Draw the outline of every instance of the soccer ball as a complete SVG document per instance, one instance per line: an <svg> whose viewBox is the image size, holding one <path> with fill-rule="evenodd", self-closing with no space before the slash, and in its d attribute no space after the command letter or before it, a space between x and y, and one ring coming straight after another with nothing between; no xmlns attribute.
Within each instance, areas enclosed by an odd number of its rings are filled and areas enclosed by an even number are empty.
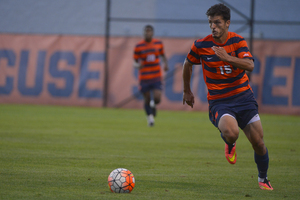
<svg viewBox="0 0 300 200"><path fill-rule="evenodd" d="M130 193L133 189L135 185L135 179L132 173L128 170L124 168L118 168L114 170L113 170L108 177L108 185L111 191L115 193Z"/></svg>

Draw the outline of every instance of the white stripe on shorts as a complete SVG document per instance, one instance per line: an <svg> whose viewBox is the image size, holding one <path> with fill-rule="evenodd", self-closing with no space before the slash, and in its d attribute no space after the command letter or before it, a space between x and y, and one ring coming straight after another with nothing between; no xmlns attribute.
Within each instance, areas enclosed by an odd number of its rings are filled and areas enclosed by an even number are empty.
<svg viewBox="0 0 300 200"><path fill-rule="evenodd" d="M224 114L220 117L220 119L225 116L228 115L226 116L230 116L234 118L235 120L236 118L230 114L226 113Z"/></svg>
<svg viewBox="0 0 300 200"><path fill-rule="evenodd" d="M256 114L247 124L247 125L257 121L260 120L259 114Z"/></svg>
<svg viewBox="0 0 300 200"><path fill-rule="evenodd" d="M259 114L256 114L247 124L247 125L257 121L260 120ZM230 114L226 113L224 114L220 117L221 120L222 117L228 115L226 116L230 116L234 118L235 120L236 118Z"/></svg>

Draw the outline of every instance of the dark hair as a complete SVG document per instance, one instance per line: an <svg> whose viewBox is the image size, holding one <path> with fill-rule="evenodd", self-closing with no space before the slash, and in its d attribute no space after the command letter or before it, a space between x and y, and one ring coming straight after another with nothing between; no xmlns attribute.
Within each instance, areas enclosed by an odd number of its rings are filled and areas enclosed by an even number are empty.
<svg viewBox="0 0 300 200"><path fill-rule="evenodd" d="M217 4L216 4L212 6L208 9L206 13L207 17L212 16L210 17L217 16L222 16L225 21L230 20L230 9L228 7L221 3Z"/></svg>
<svg viewBox="0 0 300 200"><path fill-rule="evenodd" d="M144 30L148 29L148 28L152 30L153 32L154 30L154 29L152 25L146 25L144 28Z"/></svg>

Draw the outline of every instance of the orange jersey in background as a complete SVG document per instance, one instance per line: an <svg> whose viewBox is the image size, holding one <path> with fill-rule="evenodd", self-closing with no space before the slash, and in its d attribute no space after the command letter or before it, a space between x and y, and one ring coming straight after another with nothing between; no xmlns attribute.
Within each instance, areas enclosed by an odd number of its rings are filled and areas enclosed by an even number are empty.
<svg viewBox="0 0 300 200"><path fill-rule="evenodd" d="M162 42L161 41L156 39L151 39L153 40L149 43L144 40L139 42L136 46L134 50L134 59L142 62L143 68L139 70L139 77L140 83L152 83L156 82L161 81L162 73L159 56L164 55L164 51Z"/></svg>
<svg viewBox="0 0 300 200"><path fill-rule="evenodd" d="M188 61L193 64L202 64L204 80L208 89L207 100L214 100L226 98L243 92L250 89L249 80L244 70L234 67L228 63L224 62L219 59L211 48L211 47L216 46L223 47L229 55L234 56L241 58L247 58L254 59L249 51L247 44L244 38L237 34L233 32L228 32L228 36L226 41L223 45L214 41L212 35L208 35L208 36L202 39L196 40L193 44L189 53L187 56Z"/></svg>

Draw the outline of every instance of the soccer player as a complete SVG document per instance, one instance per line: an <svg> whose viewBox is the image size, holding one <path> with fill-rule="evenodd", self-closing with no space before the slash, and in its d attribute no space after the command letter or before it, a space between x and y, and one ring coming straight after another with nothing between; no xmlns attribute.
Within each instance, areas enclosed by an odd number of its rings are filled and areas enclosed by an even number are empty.
<svg viewBox="0 0 300 200"><path fill-rule="evenodd" d="M162 71L160 61L163 61L164 71L168 71L168 65L167 60L164 53L164 49L163 45L161 41L153 38L154 32L154 28L150 25L146 25L144 28L144 40L140 41L135 47L134 52L134 62L133 66L139 69L139 77L140 91L143 95L144 99L144 108L147 116L147 120L149 127L154 126L154 118L156 115L156 105L160 103L161 99L162 81Z"/></svg>
<svg viewBox="0 0 300 200"><path fill-rule="evenodd" d="M273 189L267 177L267 172L269 164L269 159L268 152L263 139L263 130L258 111L258 106L249 83L248 77L245 72L254 70L254 61L244 38L233 32L228 31L230 23L230 9L223 4L216 4L208 9L206 13L209 25L212 33L204 38L196 40L192 45L191 49L183 65L183 80L184 84L183 103L193 107L194 103L194 96L190 88L190 80L192 72L192 66L202 64L203 74L208 91L207 97L209 105L209 117L212 123L218 128L225 143L225 156L230 164L235 164L237 159L236 148L236 141L239 135L239 127L241 128L252 145L254 152L254 158L258 171L258 183L260 188L264 190L273 190Z"/></svg>

